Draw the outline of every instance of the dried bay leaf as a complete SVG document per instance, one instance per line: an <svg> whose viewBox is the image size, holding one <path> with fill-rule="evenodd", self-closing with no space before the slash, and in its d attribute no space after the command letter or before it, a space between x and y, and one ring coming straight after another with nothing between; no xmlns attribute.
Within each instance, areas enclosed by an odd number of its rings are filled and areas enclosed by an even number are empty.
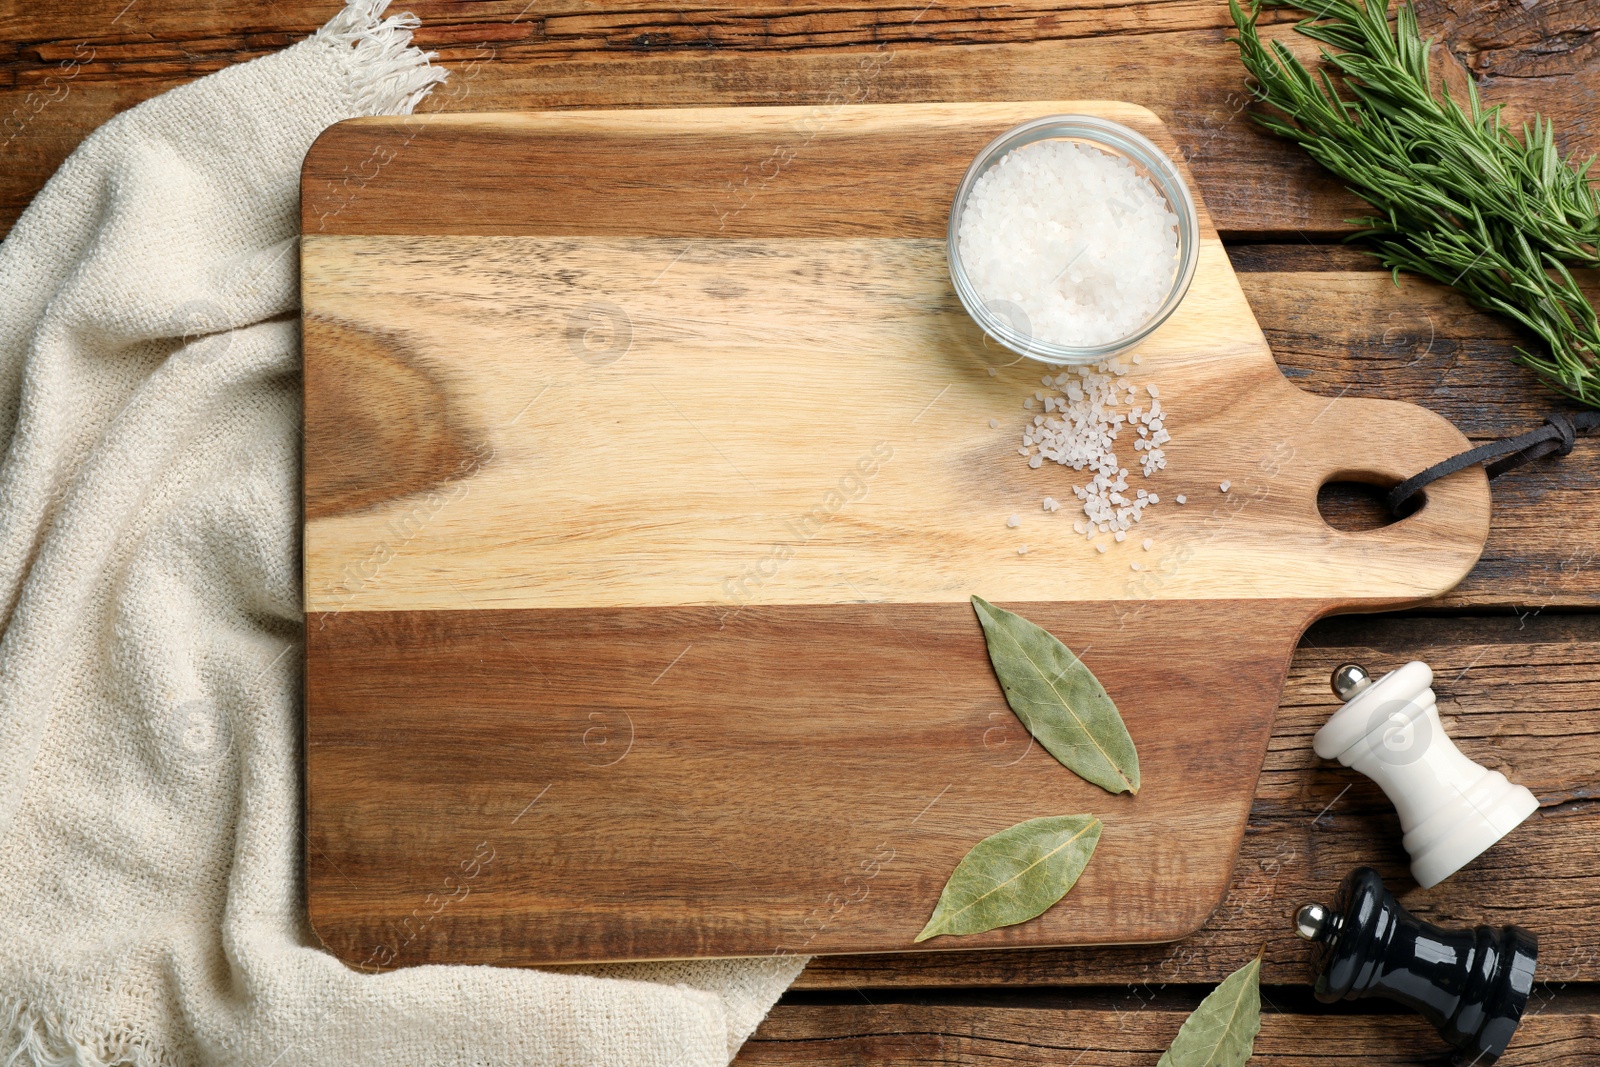
<svg viewBox="0 0 1600 1067"><path fill-rule="evenodd" d="M937 936L978 933L1031 920L1060 900L1071 889L1090 860L1100 836L1102 823L1092 815L1070 815L1030 819L983 839L966 854L947 881L930 920L914 940L918 942Z"/></svg>
<svg viewBox="0 0 1600 1067"><path fill-rule="evenodd" d="M1030 733L1064 766L1111 793L1138 792L1140 779L1137 750L1112 700L1087 666L1048 631L975 595L970 599L984 632L990 659L1008 702Z"/></svg>
<svg viewBox="0 0 1600 1067"><path fill-rule="evenodd" d="M1229 976L1208 995L1183 1024L1171 1046L1159 1061L1157 1067L1243 1067L1252 1056L1254 1041L1260 1027L1259 976L1261 961L1259 956Z"/></svg>

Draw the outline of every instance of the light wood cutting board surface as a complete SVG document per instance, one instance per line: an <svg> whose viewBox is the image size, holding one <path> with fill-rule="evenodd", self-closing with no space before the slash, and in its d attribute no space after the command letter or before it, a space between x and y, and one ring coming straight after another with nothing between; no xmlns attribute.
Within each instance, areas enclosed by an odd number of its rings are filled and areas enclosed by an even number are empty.
<svg viewBox="0 0 1600 1067"><path fill-rule="evenodd" d="M340 123L313 147L304 174L308 880L312 921L328 945L354 964L565 961L910 948L953 864L975 840L1026 817L1093 810L1107 825L1096 859L1069 898L1033 923L917 949L1166 940L1198 927L1225 890L1290 649L1316 615L1410 603L1445 590L1469 570L1487 536L1488 492L1480 471L1437 482L1421 512L1379 531L1336 532L1316 512L1317 487L1334 478L1394 482L1467 444L1446 421L1410 404L1309 396L1281 377L1201 204L1203 243L1190 295L1142 349L1129 380L1158 385L1172 435L1168 470L1131 481L1163 496L1127 540L1104 553L1073 531L1073 470L1028 468L1015 449L1043 368L987 345L949 290L942 238L951 194L975 152L1006 127L1043 114L1078 111L1116 118L1177 153L1151 113L1128 104L1052 102L439 116ZM1124 711L1145 768L1139 797L1108 797L1030 746L993 680L967 599L975 593L1034 618L1082 653Z"/></svg>

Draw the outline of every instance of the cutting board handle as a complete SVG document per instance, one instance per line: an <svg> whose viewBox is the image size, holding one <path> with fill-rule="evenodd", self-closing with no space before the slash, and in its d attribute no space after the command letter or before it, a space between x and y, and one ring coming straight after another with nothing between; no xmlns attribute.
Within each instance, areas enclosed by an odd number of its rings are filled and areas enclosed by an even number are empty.
<svg viewBox="0 0 1600 1067"><path fill-rule="evenodd" d="M1473 445L1448 419L1424 407L1400 401L1343 397L1330 400L1302 393L1301 415L1308 421L1297 438L1304 443L1312 476L1311 507L1316 509L1315 492L1328 482L1349 481L1373 484L1386 489ZM1360 543L1366 551L1394 552L1417 558L1448 556L1466 560L1457 581L1477 558L1488 535L1491 503L1487 477L1477 465L1436 481L1424 489L1422 506L1407 516L1374 530L1334 532Z"/></svg>

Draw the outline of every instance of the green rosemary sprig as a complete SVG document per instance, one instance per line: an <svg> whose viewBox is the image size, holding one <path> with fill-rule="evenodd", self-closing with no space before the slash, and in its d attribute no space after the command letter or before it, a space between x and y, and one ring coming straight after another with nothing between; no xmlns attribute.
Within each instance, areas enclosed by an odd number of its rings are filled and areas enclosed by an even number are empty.
<svg viewBox="0 0 1600 1067"><path fill-rule="evenodd" d="M1387 268L1415 272L1455 288L1480 307L1506 315L1542 339L1545 355L1518 348L1519 360L1540 373L1553 387L1586 404L1600 407L1600 323L1570 269L1600 267L1600 195L1587 175L1594 158L1581 165L1559 156L1552 123L1535 117L1518 138L1501 119L1499 106L1484 107L1470 78L1464 107L1442 85L1436 94L1429 79L1429 40L1422 39L1411 0L1403 0L1391 31L1383 2L1344 0L1252 0L1249 14L1229 0L1242 61L1253 80L1252 93L1272 110L1252 112L1257 123L1300 146L1378 211L1374 217L1350 220ZM1320 44L1324 65L1314 75L1279 41L1266 48L1256 32L1261 7L1294 7L1311 13L1295 30Z"/></svg>

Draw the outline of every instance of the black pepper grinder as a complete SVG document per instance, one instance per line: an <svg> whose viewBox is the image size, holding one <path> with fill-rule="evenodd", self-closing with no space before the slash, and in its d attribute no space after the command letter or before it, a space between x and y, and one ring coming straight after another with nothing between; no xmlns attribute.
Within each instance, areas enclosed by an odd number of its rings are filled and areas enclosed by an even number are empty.
<svg viewBox="0 0 1600 1067"><path fill-rule="evenodd" d="M1447 931L1412 917L1387 890L1377 872L1363 866L1346 877L1330 907L1309 903L1298 910L1296 932L1311 942L1316 997L1324 1003L1378 996L1406 1005L1425 1016L1456 1051L1453 1062L1459 1066L1493 1064L1510 1043L1531 992L1537 954L1537 937L1518 926Z"/></svg>

